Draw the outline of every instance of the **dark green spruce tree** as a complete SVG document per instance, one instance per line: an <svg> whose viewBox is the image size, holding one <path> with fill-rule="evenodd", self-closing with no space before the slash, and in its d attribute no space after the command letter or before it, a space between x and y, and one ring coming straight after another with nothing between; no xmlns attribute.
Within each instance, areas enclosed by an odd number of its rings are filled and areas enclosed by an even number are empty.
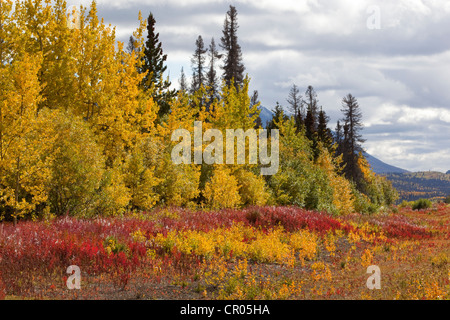
<svg viewBox="0 0 450 320"><path fill-rule="evenodd" d="M318 123L318 117L319 107L317 97L317 95L313 87L310 85L307 89L304 96L305 99L303 100L306 107L306 110L307 114L305 118L309 117L308 116L308 112L310 117L308 120L310 123L304 125L310 127L309 129L311 134L317 131ZM306 118L305 121L306 123Z"/></svg>
<svg viewBox="0 0 450 320"><path fill-rule="evenodd" d="M194 93L200 89L200 87L205 86L206 79L205 74L205 54L207 51L204 46L203 38L199 35L195 43L196 48L194 53L191 59L191 62L193 74L191 86L191 93Z"/></svg>
<svg viewBox="0 0 450 320"><path fill-rule="evenodd" d="M207 93L209 102L207 106L209 110L209 106L214 100L219 98L219 82L217 73L216 68L217 70L217 65L220 60L222 56L217 49L214 38L212 38L208 50L208 58L209 62L208 71L206 74Z"/></svg>
<svg viewBox="0 0 450 320"><path fill-rule="evenodd" d="M318 126L318 111L319 107L318 105L317 94L312 86L308 86L308 87L305 93L303 102L306 107L306 113L303 125L304 125L306 137L312 142L312 152L314 160L316 159L319 153L318 144L318 132L317 134Z"/></svg>
<svg viewBox="0 0 450 320"><path fill-rule="evenodd" d="M179 90L185 93L189 92L188 91L188 86L186 76L184 72L184 68L182 67L181 69L179 83Z"/></svg>
<svg viewBox="0 0 450 320"><path fill-rule="evenodd" d="M334 153L333 146L333 137L331 129L328 128L329 117L321 107L319 112L318 115L318 119L317 138L324 148L326 148L331 155L335 154Z"/></svg>
<svg viewBox="0 0 450 320"><path fill-rule="evenodd" d="M340 122L340 120L338 120L336 126L333 140L336 146L335 155L337 157L338 157L343 154L343 146L344 136L343 127Z"/></svg>
<svg viewBox="0 0 450 320"><path fill-rule="evenodd" d="M153 89L152 97L159 106L159 116L161 117L170 111L170 100L174 98L176 94L176 90L170 90L171 83L168 78L164 79L164 73L168 67L164 64L167 59L167 55L163 53L162 44L159 40L159 34L155 30L156 21L152 13L150 13L147 22L147 36L144 48L144 63L141 71L146 73L142 83L144 90L148 91L148 90Z"/></svg>
<svg viewBox="0 0 450 320"><path fill-rule="evenodd" d="M356 98L350 94L349 94L342 99L342 107L344 127L344 136L341 150L342 148L343 159L345 166L342 172L345 174L346 178L355 182L359 190L362 191L361 189L362 175L357 163L358 159L359 153L364 151L362 145L366 141L362 138L361 131L363 128L362 117L362 113Z"/></svg>
<svg viewBox="0 0 450 320"><path fill-rule="evenodd" d="M258 90L254 90L250 100L250 109L257 105L258 105L258 109L260 105L259 97L259 93ZM262 128L264 127L264 123L263 125L262 120L259 114L255 121L255 125L254 127L255 129Z"/></svg>
<svg viewBox="0 0 450 320"><path fill-rule="evenodd" d="M243 83L244 79L244 74L245 68L242 61L242 55L241 48L238 42L237 32L238 28L237 17L237 9L231 5L228 11L224 22L223 33L220 46L225 52L225 56L223 68L223 78L227 86L229 86L233 80L236 88L239 90Z"/></svg>
<svg viewBox="0 0 450 320"><path fill-rule="evenodd" d="M286 115L285 114L283 108L279 103L277 100L276 104L273 117L272 118L268 123L266 129L269 130L269 134L270 132L270 130L275 129L279 129L279 128L276 122L280 122L281 120L285 121L289 119L290 118Z"/></svg>

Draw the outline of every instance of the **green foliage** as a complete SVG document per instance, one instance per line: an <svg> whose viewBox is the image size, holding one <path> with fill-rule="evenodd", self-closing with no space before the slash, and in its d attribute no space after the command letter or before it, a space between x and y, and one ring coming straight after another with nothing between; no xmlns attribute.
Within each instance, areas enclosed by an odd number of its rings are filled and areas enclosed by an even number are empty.
<svg viewBox="0 0 450 320"><path fill-rule="evenodd" d="M402 203L398 206L401 208L409 207L413 209L414 210L419 210L424 209L431 208L432 204L432 202L428 199L424 199L423 198L413 201L409 201L403 200Z"/></svg>
<svg viewBox="0 0 450 320"><path fill-rule="evenodd" d="M66 213L75 214L83 213L94 210L96 203L96 196L104 171L104 161L102 157L101 150L96 143L93 135L86 123L80 119L69 114L60 112L41 112L39 120L48 125L51 132L56 138L48 154L42 156L48 157L51 176L47 183L49 204L55 213L60 215Z"/></svg>
<svg viewBox="0 0 450 320"><path fill-rule="evenodd" d="M450 204L450 195L446 197L444 201L444 203L449 204Z"/></svg>
<svg viewBox="0 0 450 320"><path fill-rule="evenodd" d="M418 210L431 208L432 204L432 203L430 200L426 199L419 199L415 201L414 202L412 206L413 211L414 210Z"/></svg>
<svg viewBox="0 0 450 320"><path fill-rule="evenodd" d="M103 244L105 248L107 253L112 254L116 254L120 252L124 252L126 255L129 251L129 249L126 244L119 241L118 240L115 236L110 236L106 237Z"/></svg>
<svg viewBox="0 0 450 320"><path fill-rule="evenodd" d="M128 158L125 164L125 183L128 188L129 186L132 195L131 202L132 208L145 210L153 207L160 197L155 193L155 188L160 181L154 177L154 168L148 166L145 162L144 152L138 145Z"/></svg>
<svg viewBox="0 0 450 320"><path fill-rule="evenodd" d="M352 183L352 194L354 198L354 207L356 212L367 214L372 214L376 212L377 212L377 206L371 202L369 198L364 194L359 191L354 183Z"/></svg>
<svg viewBox="0 0 450 320"><path fill-rule="evenodd" d="M303 131L297 132L294 119L283 120L282 117L279 122L275 121L275 125L280 129L280 168L278 172L269 179L269 184L272 190L275 202L284 205L292 204L309 209L325 210L332 212L336 210L333 204L333 189L328 178L326 170L315 164L311 158L312 151L310 142L306 137Z"/></svg>

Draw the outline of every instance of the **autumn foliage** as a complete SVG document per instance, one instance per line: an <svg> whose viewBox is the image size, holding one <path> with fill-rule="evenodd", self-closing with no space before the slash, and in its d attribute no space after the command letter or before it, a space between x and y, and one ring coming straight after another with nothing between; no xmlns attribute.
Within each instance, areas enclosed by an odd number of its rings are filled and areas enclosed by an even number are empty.
<svg viewBox="0 0 450 320"><path fill-rule="evenodd" d="M16 228L11 224L3 224L0 229L0 297L21 297L45 299L90 299L94 298L115 299L311 299L448 299L450 292L449 273L449 206L441 205L420 212L404 207L396 214L374 216L353 214L335 218L326 212L310 211L296 207L263 207L251 206L244 209L229 209L201 211L176 208L161 208L146 212L129 213L122 217L101 217L86 219L65 216L45 221L23 221ZM365 285L368 275L365 269L370 265L377 265L381 268L382 290L369 290ZM82 271L81 290L69 290L66 286L67 276L66 270L69 265L78 265Z"/></svg>
<svg viewBox="0 0 450 320"><path fill-rule="evenodd" d="M236 85L233 81L228 85L224 82L218 95L211 100L208 89L202 86L192 93L181 91L176 95L165 95L164 108L168 106L171 112L160 114L161 105L153 99L154 86L143 79L153 79L144 72L144 50L136 49L144 47L147 22L139 15L139 26L133 34L133 50L124 50L124 44L116 40L115 28L106 24L97 15L96 3L92 2L89 8L69 9L64 1L23 0L14 2L5 0L0 8L0 71L1 75L0 108L0 217L4 219L41 218L65 215L76 215L85 217L119 215L131 210L145 210L162 206L205 207L216 209L268 204L293 205L308 209L316 209L343 215L357 211L374 212L383 206L392 204L395 196L387 198L392 188L371 172L366 163L361 162L366 183L365 193L358 190L342 175L341 161L333 155L331 146L323 147L318 154L317 144L313 147L304 130L297 130L294 119L273 119L280 130L280 167L276 175L265 177L259 175L260 164L211 165L205 164L174 164L170 153L177 142L171 141L171 133L180 128L192 131L194 121L204 122L202 135L207 129L253 129L259 113L258 103L252 103L248 93L250 79L246 77Z"/></svg>

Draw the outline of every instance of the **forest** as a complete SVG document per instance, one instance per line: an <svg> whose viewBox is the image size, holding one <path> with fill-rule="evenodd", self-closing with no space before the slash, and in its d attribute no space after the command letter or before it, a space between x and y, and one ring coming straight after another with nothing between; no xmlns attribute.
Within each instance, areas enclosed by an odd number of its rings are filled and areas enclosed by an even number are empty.
<svg viewBox="0 0 450 320"><path fill-rule="evenodd" d="M327 126L328 117L318 102L316 91L309 85L303 97L295 84L288 97L293 116L287 117L279 107L268 128L280 131L279 169L276 174L265 177L259 175L261 164L212 165L208 164L173 164L169 154L176 143L170 139L174 130L182 128L193 132L193 121L204 121L203 131L212 128L224 131L230 128L260 128L257 91L249 93L250 76L246 75L237 34L238 27L236 7L231 6L226 15L218 51L213 38L207 50L200 35L196 41L196 49L192 57L193 81L189 86L184 75L181 79L179 89L173 89L169 78L164 78L167 56L160 41L154 16L150 13L147 20L139 13L139 24L127 45L116 40L114 28L98 17L95 1L87 8L69 10L64 1L26 1L7 1L2 3L0 17L1 100L0 121L0 214L3 219L12 220L64 215L95 216L119 215L130 210L149 210L155 207L172 206L207 208L230 208L251 205L291 205L343 215L353 212L375 212L394 203L397 195L387 180L373 173L362 155L362 115L356 98L349 94L342 99L343 118L334 135Z"/></svg>
<svg viewBox="0 0 450 320"><path fill-rule="evenodd" d="M435 201L442 201L450 195L450 175L439 172L428 171L430 172L398 173L394 173L386 174L387 179L391 180L393 187L399 192L399 201L410 201L422 198L431 199Z"/></svg>
<svg viewBox="0 0 450 320"><path fill-rule="evenodd" d="M329 119L312 86L305 86L305 92L294 83L288 97L289 117L280 104L275 107L275 115L266 127L271 135L266 149L273 151L278 147L277 171L269 175L260 174L267 164L261 152L256 162L250 161L250 140L231 148L245 150L245 163L198 162L188 156L178 163L171 155L180 142L172 138L177 129L195 137L200 122L202 138L212 129L219 130L225 147L227 129L260 130L258 91L249 92L251 77L246 73L238 38L238 14L234 5L226 12L219 46L213 41L207 49L200 35L195 41L196 49L192 56L192 82L188 83L184 70L178 87L165 77L167 58L159 37L156 16L137 13L139 25L126 44L116 40L116 29L98 16L95 0L89 6L69 9L63 0L2 0L0 10L0 299L143 299L147 300L204 299L446 299L450 297L449 274L449 204L441 203L419 210L406 206L394 206L399 194L387 179L373 172L363 154L363 116L357 98L350 93L341 98L342 117L332 131L328 124ZM367 278L374 266L382 273L381 289ZM196 145L194 138L191 156L209 150L213 143ZM226 158L214 148L215 159ZM166 314L177 312L176 308L167 308Z"/></svg>

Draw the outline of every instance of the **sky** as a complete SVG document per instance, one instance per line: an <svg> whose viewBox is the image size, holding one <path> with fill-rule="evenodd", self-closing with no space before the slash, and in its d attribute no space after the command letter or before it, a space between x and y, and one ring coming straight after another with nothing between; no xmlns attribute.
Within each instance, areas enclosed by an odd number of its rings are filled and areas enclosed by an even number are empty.
<svg viewBox="0 0 450 320"><path fill-rule="evenodd" d="M251 90L258 90L261 105L272 110L278 102L287 109L286 99L293 84L299 86L302 95L311 84L317 93L319 103L330 117L329 125L333 130L337 121L342 118L342 98L349 93L356 97L363 115L363 137L367 141L362 145L368 153L389 164L412 171L450 171L450 1L446 0L287 0L244 0L240 1L172 0L134 0L130 1L108 0L97 0L98 12L106 23L116 27L117 40L126 42L138 25L139 10L146 19L151 11L156 19L156 30L167 58L168 75L174 87L178 87L178 80L182 66L188 78L192 72L190 60L195 50L195 41L200 34L208 47L212 37L219 44L226 13L230 5L236 6L238 14L238 41L241 46L245 71L251 79ZM67 0L68 5L90 5L90 0Z"/></svg>

